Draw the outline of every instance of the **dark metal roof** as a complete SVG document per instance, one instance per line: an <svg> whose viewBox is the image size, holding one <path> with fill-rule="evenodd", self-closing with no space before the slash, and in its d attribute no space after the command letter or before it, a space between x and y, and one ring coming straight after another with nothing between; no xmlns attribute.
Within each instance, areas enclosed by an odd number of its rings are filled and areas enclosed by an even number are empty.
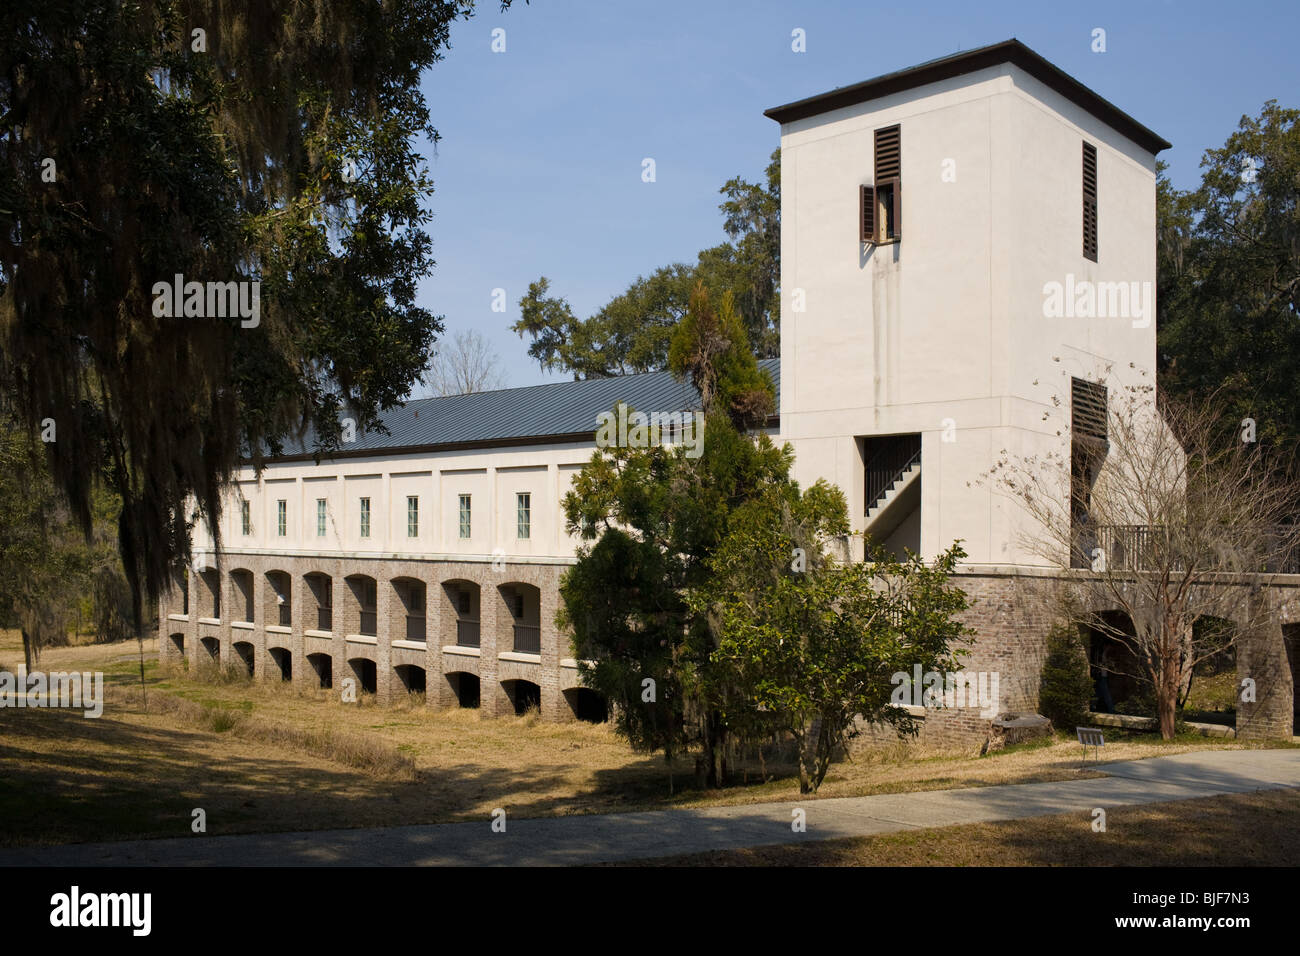
<svg viewBox="0 0 1300 956"><path fill-rule="evenodd" d="M1003 63L1010 63L1022 69L1153 154L1172 147L1170 143L1018 41L1014 38L996 44L955 54L787 104L766 110L765 115L783 124L973 72Z"/></svg>
<svg viewBox="0 0 1300 956"><path fill-rule="evenodd" d="M408 454L431 451L593 440L599 412L609 411L620 400L639 412L691 411L700 409L699 393L693 386L676 380L670 372L656 372L414 400L380 415L389 433L359 432L355 440L327 456L331 458ZM270 459L275 461L310 459L315 438L310 433L300 442L286 442L283 454ZM770 375L778 396L780 385L780 359L765 359L757 364Z"/></svg>

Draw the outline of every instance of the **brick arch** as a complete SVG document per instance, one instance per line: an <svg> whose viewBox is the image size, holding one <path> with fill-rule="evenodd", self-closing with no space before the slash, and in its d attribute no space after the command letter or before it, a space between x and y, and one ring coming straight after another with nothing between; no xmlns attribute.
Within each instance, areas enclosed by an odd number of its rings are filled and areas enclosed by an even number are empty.
<svg viewBox="0 0 1300 956"><path fill-rule="evenodd" d="M294 610L292 603L292 575L287 571L273 568L267 570L263 576L264 587L263 594L263 624L287 627L292 626Z"/></svg>
<svg viewBox="0 0 1300 956"><path fill-rule="evenodd" d="M509 581L499 585L495 588L499 602L497 647L519 653L540 654L541 644L541 590L535 585L521 581Z"/></svg>
<svg viewBox="0 0 1300 956"><path fill-rule="evenodd" d="M392 588L395 601L393 608L392 618L389 622L390 640L427 641L429 634L427 586L424 580L411 576L398 576L390 579L388 586Z"/></svg>
<svg viewBox="0 0 1300 956"><path fill-rule="evenodd" d="M304 584L302 617L304 629L332 632L334 626L333 587L334 577L330 574L317 569L303 573Z"/></svg>
<svg viewBox="0 0 1300 956"><path fill-rule="evenodd" d="M441 640L443 644L477 648L481 643L481 634L483 589L478 582L465 577L455 577L441 581L439 589L441 596L443 612L440 616L444 623L441 632Z"/></svg>
<svg viewBox="0 0 1300 956"><path fill-rule="evenodd" d="M255 588L256 574L248 567L235 567L228 572L231 586L229 599L231 605L227 613L232 621L250 623L255 620Z"/></svg>

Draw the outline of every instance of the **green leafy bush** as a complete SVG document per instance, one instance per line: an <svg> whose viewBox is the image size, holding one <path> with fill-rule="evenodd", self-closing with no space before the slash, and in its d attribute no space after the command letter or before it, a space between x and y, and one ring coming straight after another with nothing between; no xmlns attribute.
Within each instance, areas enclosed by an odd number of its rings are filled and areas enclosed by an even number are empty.
<svg viewBox="0 0 1300 956"><path fill-rule="evenodd" d="M1067 731L1084 724L1093 694L1093 686L1083 642L1076 628L1061 624L1053 627L1048 635L1047 654L1041 673L1039 693L1039 712L1051 720L1055 728Z"/></svg>

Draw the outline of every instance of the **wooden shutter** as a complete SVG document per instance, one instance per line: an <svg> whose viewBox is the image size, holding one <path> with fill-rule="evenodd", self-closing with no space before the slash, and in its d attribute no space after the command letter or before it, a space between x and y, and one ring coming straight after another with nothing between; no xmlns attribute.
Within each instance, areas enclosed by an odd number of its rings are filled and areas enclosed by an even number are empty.
<svg viewBox="0 0 1300 956"><path fill-rule="evenodd" d="M1098 261L1097 165L1096 148L1085 141L1082 152L1082 180L1083 184L1082 199L1083 255L1094 262Z"/></svg>
<svg viewBox="0 0 1300 956"><path fill-rule="evenodd" d="M876 202L874 186L868 184L859 186L859 208L860 242L875 242L875 210Z"/></svg>
<svg viewBox="0 0 1300 956"><path fill-rule="evenodd" d="M1088 439L1104 443L1108 437L1107 402L1108 398L1106 386L1077 378L1072 378L1071 426L1075 440Z"/></svg>
<svg viewBox="0 0 1300 956"><path fill-rule="evenodd" d="M888 179L901 177L901 141L900 126L894 126L875 130L875 182L878 184Z"/></svg>
<svg viewBox="0 0 1300 956"><path fill-rule="evenodd" d="M893 184L893 235L895 239L901 239L902 234L901 223L901 178L895 177Z"/></svg>

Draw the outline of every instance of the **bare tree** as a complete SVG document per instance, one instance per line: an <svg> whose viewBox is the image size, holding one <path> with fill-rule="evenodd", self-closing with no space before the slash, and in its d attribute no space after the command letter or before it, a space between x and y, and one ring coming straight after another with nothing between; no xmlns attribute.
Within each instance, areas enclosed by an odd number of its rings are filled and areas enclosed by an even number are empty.
<svg viewBox="0 0 1300 956"><path fill-rule="evenodd" d="M442 347L434 356L423 376L423 383L439 395L455 395L494 390L504 386L504 377L498 365L498 358L485 337L475 330L455 332L449 343L443 339Z"/></svg>
<svg viewBox="0 0 1300 956"><path fill-rule="evenodd" d="M1280 474L1248 428L1226 427L1214 397L1195 405L1156 400L1154 385L1126 385L1112 403L1097 384L1092 394L1101 396L1101 418L1090 414L1075 384L1060 447L1042 455L1011 458L1006 453L985 478L1029 513L1038 528L1021 536L1025 548L1063 569L1066 582L1055 600L1058 615L1120 641L1133 651L1138 678L1154 687L1160 731L1165 740L1174 736L1179 691L1188 687L1196 664L1275 623L1276 611L1266 592L1279 572L1295 572L1298 525L1294 523L1300 487ZM1103 609L1123 611L1132 627L1101 613ZM1221 620L1236 622L1235 628L1205 627Z"/></svg>

